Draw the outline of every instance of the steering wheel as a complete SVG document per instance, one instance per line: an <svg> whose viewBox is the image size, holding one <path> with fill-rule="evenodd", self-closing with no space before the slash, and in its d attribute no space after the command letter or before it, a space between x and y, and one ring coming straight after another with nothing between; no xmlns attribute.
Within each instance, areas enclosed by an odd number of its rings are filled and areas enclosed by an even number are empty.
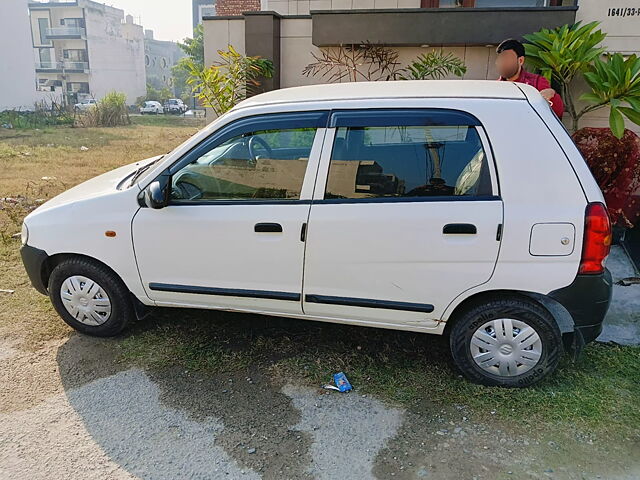
<svg viewBox="0 0 640 480"><path fill-rule="evenodd" d="M204 192L199 188L191 183L184 181L178 180L174 185L172 189L172 198L186 200L196 200L202 198Z"/></svg>
<svg viewBox="0 0 640 480"><path fill-rule="evenodd" d="M269 158L273 158L273 150L266 141L262 138L254 135L249 139L248 144L248 149L251 163L257 163L257 154L255 150L256 143L260 144L267 152Z"/></svg>

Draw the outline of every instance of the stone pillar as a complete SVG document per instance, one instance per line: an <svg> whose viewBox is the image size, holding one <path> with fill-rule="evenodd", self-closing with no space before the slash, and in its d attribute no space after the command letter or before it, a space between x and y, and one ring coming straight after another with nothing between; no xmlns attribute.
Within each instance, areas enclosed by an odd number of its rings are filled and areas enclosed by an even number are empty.
<svg viewBox="0 0 640 480"><path fill-rule="evenodd" d="M244 12L245 24L245 50L247 56L259 56L271 60L274 65L274 73L273 78L267 79L261 79L261 91L268 91L280 88L280 69L281 65L280 32L280 21L281 17L278 13L271 11L261 11L257 12Z"/></svg>

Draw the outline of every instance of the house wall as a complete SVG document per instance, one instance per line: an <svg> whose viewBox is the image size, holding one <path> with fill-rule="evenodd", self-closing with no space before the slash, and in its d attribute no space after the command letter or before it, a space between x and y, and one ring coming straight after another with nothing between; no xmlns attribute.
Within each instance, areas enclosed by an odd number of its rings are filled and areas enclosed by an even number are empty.
<svg viewBox="0 0 640 480"><path fill-rule="evenodd" d="M146 82L151 85L156 89L169 88L176 94L182 93L174 91L173 78L172 68L185 54L175 42L157 40L153 38L153 32L146 29L144 42L145 50L145 62Z"/></svg>
<svg viewBox="0 0 640 480"><path fill-rule="evenodd" d="M146 91L146 79L144 57L144 35L142 27L133 23L131 16L128 23L121 23L124 18L124 11L94 2L86 2L85 6L87 43L89 55L90 68L89 81L91 93L94 97L99 99L109 92L114 90L126 94L128 104L133 104L137 97L145 95Z"/></svg>
<svg viewBox="0 0 640 480"><path fill-rule="evenodd" d="M28 11L27 0L3 0L2 13L0 17L0 63L6 67L5 71L0 77L0 111L8 109L32 109L35 102L46 97L36 91L36 81L31 33L29 26L30 21Z"/></svg>

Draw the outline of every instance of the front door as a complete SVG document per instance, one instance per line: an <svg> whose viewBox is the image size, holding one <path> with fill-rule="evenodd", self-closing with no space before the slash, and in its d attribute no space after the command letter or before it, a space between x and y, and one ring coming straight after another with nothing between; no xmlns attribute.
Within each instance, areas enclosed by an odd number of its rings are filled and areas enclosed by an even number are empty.
<svg viewBox="0 0 640 480"><path fill-rule="evenodd" d="M240 120L227 125L193 150L170 171L172 191L170 205L158 210L142 207L133 219L133 241L141 279L149 297L162 305L186 305L268 312L301 313L301 293L304 244L301 239L302 228L307 221L319 154L325 130L326 114L321 112L267 115Z"/></svg>
<svg viewBox="0 0 640 480"><path fill-rule="evenodd" d="M495 172L482 127L475 117L455 110L437 109L334 111L328 129L309 220L304 281L304 312L314 316L417 328L434 328L449 303L459 294L490 279L497 259L500 242L499 229L502 222L502 202L498 194Z"/></svg>

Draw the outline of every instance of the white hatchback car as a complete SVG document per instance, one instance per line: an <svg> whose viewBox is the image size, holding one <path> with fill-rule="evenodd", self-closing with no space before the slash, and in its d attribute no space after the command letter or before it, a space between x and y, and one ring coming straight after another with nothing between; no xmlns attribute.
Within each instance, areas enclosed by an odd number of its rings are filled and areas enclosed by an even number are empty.
<svg viewBox="0 0 640 480"><path fill-rule="evenodd" d="M145 101L143 105L139 109L141 115L148 114L164 114L164 108L159 102L155 101Z"/></svg>
<svg viewBox="0 0 640 480"><path fill-rule="evenodd" d="M81 332L101 336L116 335L146 307L159 306L221 309L448 335L454 361L467 378L486 385L527 386L553 372L564 349L576 350L599 335L611 295L611 276L603 265L610 249L610 224L601 191L566 131L535 88L516 83L485 81L403 81L309 86L273 91L247 99L168 154L117 169L75 187L39 207L24 220L22 258L34 287L49 297L63 320Z"/></svg>

